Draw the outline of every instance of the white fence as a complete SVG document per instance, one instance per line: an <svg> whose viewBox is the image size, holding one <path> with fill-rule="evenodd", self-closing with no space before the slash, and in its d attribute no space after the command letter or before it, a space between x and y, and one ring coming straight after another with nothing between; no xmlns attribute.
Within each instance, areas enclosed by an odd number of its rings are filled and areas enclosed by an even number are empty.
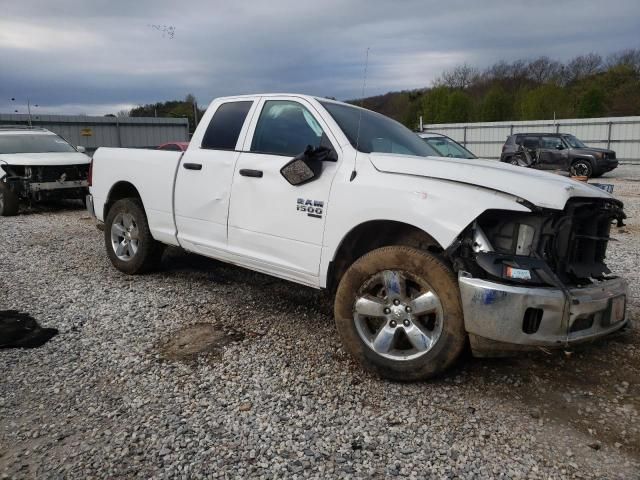
<svg viewBox="0 0 640 480"><path fill-rule="evenodd" d="M574 135L590 146L604 148L609 148L615 151L618 159L624 161L640 161L640 115L630 117L621 117L577 119L501 122L447 124L424 125L424 130L436 132L447 135L465 146L479 157L488 158L500 158L502 146L509 135L516 133L568 133Z"/></svg>

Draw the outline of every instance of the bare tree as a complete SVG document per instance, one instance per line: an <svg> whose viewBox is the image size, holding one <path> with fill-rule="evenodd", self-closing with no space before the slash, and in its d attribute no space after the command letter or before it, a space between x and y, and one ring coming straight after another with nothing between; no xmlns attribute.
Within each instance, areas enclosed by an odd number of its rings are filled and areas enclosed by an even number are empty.
<svg viewBox="0 0 640 480"><path fill-rule="evenodd" d="M602 57L598 54L592 52L586 55L581 55L574 58L565 65L563 76L565 83L573 82L594 74L602 70L603 64Z"/></svg>
<svg viewBox="0 0 640 480"><path fill-rule="evenodd" d="M465 63L465 64L457 66L451 70L444 72L439 79L435 81L435 86L444 86L452 88L466 89L479 78L479 71L475 68Z"/></svg>
<svg viewBox="0 0 640 480"><path fill-rule="evenodd" d="M610 55L607 59L607 63L608 67L613 67L623 65L633 69L636 73L640 73L640 49L627 49Z"/></svg>
<svg viewBox="0 0 640 480"><path fill-rule="evenodd" d="M545 56L542 56L534 60L529 61L526 67L527 77L531 80L538 83L556 82L560 79L563 66L559 61L552 60Z"/></svg>
<svg viewBox="0 0 640 480"><path fill-rule="evenodd" d="M130 111L128 110L121 110L116 113L117 118L118 117L121 118L125 117L129 117L130 115Z"/></svg>

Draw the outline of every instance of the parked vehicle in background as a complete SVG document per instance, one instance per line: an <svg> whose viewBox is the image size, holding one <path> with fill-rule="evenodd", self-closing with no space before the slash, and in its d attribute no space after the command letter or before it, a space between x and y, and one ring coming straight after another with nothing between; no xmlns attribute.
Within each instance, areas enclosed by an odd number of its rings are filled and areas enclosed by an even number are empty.
<svg viewBox="0 0 640 480"><path fill-rule="evenodd" d="M605 259L611 225L624 219L623 203L601 190L571 179L494 162L433 156L433 149L406 127L380 114L343 103L308 96L279 94L222 98L211 102L185 153L127 149L99 148L94 156L91 193L87 201L89 211L103 223L105 251L114 267L127 274L140 274L157 266L165 244L302 284L335 292L334 317L344 347L362 364L384 376L404 381L430 377L451 366L469 341L475 355L494 355L540 347L560 347L601 337L625 326L626 282L610 274Z"/></svg>
<svg viewBox="0 0 640 480"><path fill-rule="evenodd" d="M172 151L180 151L182 152L187 150L189 143L190 142L169 142L167 143L162 144L156 148L159 150Z"/></svg>
<svg viewBox="0 0 640 480"><path fill-rule="evenodd" d="M473 153L457 142L446 135L434 132L423 132L418 134L425 142L438 152L438 154L444 157L448 157L468 159L475 159L477 158Z"/></svg>
<svg viewBox="0 0 640 480"><path fill-rule="evenodd" d="M503 147L500 160L511 164L525 166L542 170L561 170L569 172L574 176L598 177L614 169L619 165L614 150L589 147L573 135L567 134L541 133L519 133L508 137ZM532 158L524 160L523 158L528 156Z"/></svg>
<svg viewBox="0 0 640 480"><path fill-rule="evenodd" d="M43 128L13 127L1 126L0 131L0 216L17 215L20 201L32 203L50 199L85 199L88 192L88 179L90 160L84 153L84 147L74 147L61 137Z"/></svg>

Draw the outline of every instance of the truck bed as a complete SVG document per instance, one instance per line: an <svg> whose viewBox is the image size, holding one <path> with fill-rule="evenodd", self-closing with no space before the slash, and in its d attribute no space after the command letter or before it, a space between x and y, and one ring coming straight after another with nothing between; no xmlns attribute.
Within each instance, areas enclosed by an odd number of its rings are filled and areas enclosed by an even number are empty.
<svg viewBox="0 0 640 480"><path fill-rule="evenodd" d="M120 148L98 148L93 157L93 185L92 189L95 205L104 205L112 188L125 187L129 184L136 187L144 205L152 235L155 239L168 244L177 245L175 221L173 215L173 194L176 171L183 152ZM100 221L104 221L104 212L99 208L95 215Z"/></svg>

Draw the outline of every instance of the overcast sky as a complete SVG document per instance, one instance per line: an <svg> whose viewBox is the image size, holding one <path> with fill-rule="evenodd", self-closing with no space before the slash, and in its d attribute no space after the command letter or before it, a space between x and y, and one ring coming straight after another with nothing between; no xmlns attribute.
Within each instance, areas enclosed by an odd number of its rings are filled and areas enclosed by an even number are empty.
<svg viewBox="0 0 640 480"><path fill-rule="evenodd" d="M110 114L137 104L182 98L191 91L203 106L217 96L261 92L298 92L344 99L360 97L366 48L370 47L366 95L428 86L442 71L465 62L481 68L496 61L545 55L561 60L593 51L603 55L626 48L640 48L640 0L475 1L327 0L198 1L124 0L0 0L0 112L26 111L26 98L39 105L39 113Z"/></svg>

